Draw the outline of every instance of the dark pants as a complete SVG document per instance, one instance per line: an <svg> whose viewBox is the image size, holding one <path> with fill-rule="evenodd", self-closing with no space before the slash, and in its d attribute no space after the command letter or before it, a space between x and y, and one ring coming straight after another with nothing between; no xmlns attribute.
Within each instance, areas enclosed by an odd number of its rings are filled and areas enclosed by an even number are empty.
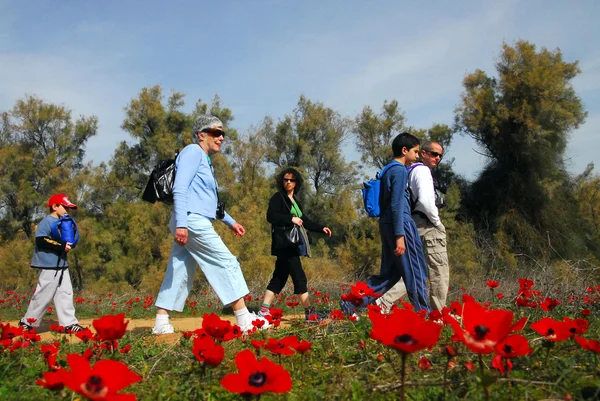
<svg viewBox="0 0 600 401"><path fill-rule="evenodd" d="M266 289L278 294L279 294L287 282L288 276L292 276L292 281L294 285L294 294L302 294L307 292L307 279L300 260L300 257L296 255L279 255L277 258L273 275Z"/></svg>

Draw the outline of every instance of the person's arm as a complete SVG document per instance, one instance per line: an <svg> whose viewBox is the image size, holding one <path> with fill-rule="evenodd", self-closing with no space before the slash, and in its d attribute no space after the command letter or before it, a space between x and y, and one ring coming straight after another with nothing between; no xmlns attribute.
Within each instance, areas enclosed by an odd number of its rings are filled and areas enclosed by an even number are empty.
<svg viewBox="0 0 600 401"><path fill-rule="evenodd" d="M389 185L391 200L390 205L392 213L392 220L395 236L397 237L405 235L403 210L405 206L404 203L406 202L405 193L407 182L407 170L401 166L399 167L395 167L389 171Z"/></svg>
<svg viewBox="0 0 600 401"><path fill-rule="evenodd" d="M67 242L60 240L54 239L48 236L37 236L35 239L37 248L41 250L49 251L60 254L61 252L65 251Z"/></svg>
<svg viewBox="0 0 600 401"><path fill-rule="evenodd" d="M270 199L266 217L268 222L273 225L280 226L288 226L292 224L292 216L290 212L285 203L283 196L279 193L275 193Z"/></svg>
<svg viewBox="0 0 600 401"><path fill-rule="evenodd" d="M194 177L206 155L199 146L186 146L179 155L177 159L175 180L173 190L175 218L177 228L187 228L188 196L188 190Z"/></svg>
<svg viewBox="0 0 600 401"><path fill-rule="evenodd" d="M419 211L425 214L430 222L436 227L441 224L437 207L435 205L435 192L433 180L430 169L426 166L421 166L414 169L411 174L411 180L410 184L412 192L416 195L417 199L415 210Z"/></svg>
<svg viewBox="0 0 600 401"><path fill-rule="evenodd" d="M303 208L303 207L297 199L296 203L302 212L302 216L301 218L303 222L303 226L309 231L313 232L322 233L325 226L311 220L306 213Z"/></svg>

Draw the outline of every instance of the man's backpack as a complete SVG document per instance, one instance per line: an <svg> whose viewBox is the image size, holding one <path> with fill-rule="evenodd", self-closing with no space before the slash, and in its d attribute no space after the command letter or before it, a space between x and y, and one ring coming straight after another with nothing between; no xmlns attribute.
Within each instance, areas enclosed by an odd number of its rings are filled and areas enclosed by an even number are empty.
<svg viewBox="0 0 600 401"><path fill-rule="evenodd" d="M392 167L396 165L400 165L401 164L395 161L385 166L376 176L376 178L363 183L364 188L362 190L363 200L366 213L370 217L380 217L380 203L381 179L388 170Z"/></svg>
<svg viewBox="0 0 600 401"><path fill-rule="evenodd" d="M439 209L446 207L445 195L442 191L437 184L437 182L434 177L434 182L435 206ZM409 185L408 186L410 193L411 207L411 211L414 211L416 204L418 200L418 196L413 196L412 188L410 186L410 178L411 174L415 168L420 166L424 166L424 164L420 162L417 162L408 167L408 181Z"/></svg>
<svg viewBox="0 0 600 401"><path fill-rule="evenodd" d="M147 184L142 196L143 200L151 203L162 202L169 204L173 204L173 189L175 178L175 162L178 152L174 159L160 160L153 171L151 173Z"/></svg>

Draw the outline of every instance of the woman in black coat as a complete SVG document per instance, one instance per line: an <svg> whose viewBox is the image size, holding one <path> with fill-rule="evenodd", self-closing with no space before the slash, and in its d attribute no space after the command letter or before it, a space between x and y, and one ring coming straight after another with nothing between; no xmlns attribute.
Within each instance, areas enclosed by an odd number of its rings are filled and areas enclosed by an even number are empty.
<svg viewBox="0 0 600 401"><path fill-rule="evenodd" d="M277 256L274 273L268 285L259 314L264 317L270 315L269 309L275 295L280 293L291 275L294 286L294 293L299 295L300 301L305 309L305 316L307 321L313 321L323 319L310 305L306 275L302 267L300 256L306 256L309 245L307 239L303 236L303 243L299 246L292 246L277 250L272 239L271 254ZM289 226L293 224L304 227L308 231L323 233L331 237L331 229L310 220L295 196L302 186L303 180L299 172L293 168L287 168L277 175L277 183L278 191L270 198L267 214L267 220L274 226Z"/></svg>

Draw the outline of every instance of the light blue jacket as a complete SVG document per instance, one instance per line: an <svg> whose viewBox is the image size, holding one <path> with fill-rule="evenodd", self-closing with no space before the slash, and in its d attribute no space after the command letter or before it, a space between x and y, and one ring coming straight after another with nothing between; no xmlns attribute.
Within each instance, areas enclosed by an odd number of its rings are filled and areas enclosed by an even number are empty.
<svg viewBox="0 0 600 401"><path fill-rule="evenodd" d="M176 227L183 228L187 228L187 214L194 213L212 219L216 219L217 197L217 183L209 157L198 144L190 144L183 149L179 154L176 160L176 173L173 191L174 197L174 210ZM227 212L222 220L227 226L231 227L236 222Z"/></svg>

